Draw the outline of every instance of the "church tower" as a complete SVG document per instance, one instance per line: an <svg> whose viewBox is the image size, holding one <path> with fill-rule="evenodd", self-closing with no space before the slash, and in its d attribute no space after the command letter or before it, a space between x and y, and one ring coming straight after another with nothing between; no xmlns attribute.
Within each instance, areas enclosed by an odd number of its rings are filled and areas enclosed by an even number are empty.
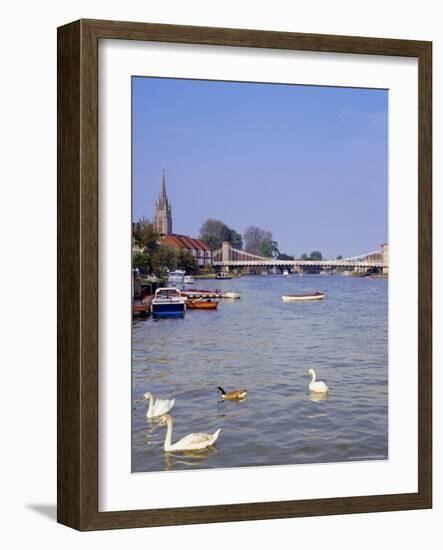
<svg viewBox="0 0 443 550"><path fill-rule="evenodd" d="M167 235L172 233L172 210L171 205L167 197L166 193L165 174L164 169L163 171L159 197L157 201L155 206L154 223L154 227L156 231L160 234Z"/></svg>

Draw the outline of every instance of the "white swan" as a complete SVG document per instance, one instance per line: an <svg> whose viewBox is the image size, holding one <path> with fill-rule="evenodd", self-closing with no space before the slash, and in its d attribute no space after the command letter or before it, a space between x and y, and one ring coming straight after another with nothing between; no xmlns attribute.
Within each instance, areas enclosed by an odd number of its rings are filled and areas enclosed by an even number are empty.
<svg viewBox="0 0 443 550"><path fill-rule="evenodd" d="M172 417L168 414L161 416L159 423L161 425L167 424L167 431L164 446L164 450L168 452L171 451L176 451L199 450L204 449L214 444L218 437L221 429L216 430L215 434L199 433L192 433L184 437L175 443L172 443L172 432L173 424Z"/></svg>
<svg viewBox="0 0 443 550"><path fill-rule="evenodd" d="M149 406L146 413L146 417L149 418L160 416L169 412L173 408L175 401L175 399L170 400L166 399L159 399L161 398L154 399L154 396L150 392L146 392L143 397L145 400L149 400Z"/></svg>
<svg viewBox="0 0 443 550"><path fill-rule="evenodd" d="M320 393L327 393L329 388L328 387L323 381L316 381L316 375L314 369L310 368L308 372L308 373L311 377L311 381L309 385L309 389L311 392Z"/></svg>

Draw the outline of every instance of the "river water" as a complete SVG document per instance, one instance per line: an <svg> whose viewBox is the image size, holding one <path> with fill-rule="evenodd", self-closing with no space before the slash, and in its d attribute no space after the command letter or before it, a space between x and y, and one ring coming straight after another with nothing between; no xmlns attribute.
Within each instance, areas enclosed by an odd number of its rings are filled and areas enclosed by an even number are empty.
<svg viewBox="0 0 443 550"><path fill-rule="evenodd" d="M241 300L221 300L217 311L188 310L184 319L133 320L132 408L132 468L133 472L332 462L358 460L379 460L388 458L388 280L312 275L286 277L271 276L249 276L226 281L212 280L196 281L195 288L240 290ZM159 397L177 399L171 412L174 423L172 441L192 432L213 432L218 428L222 429L215 447L195 453L166 453L162 450L167 428L146 419L146 403L141 396L148 391ZM327 296L323 301L287 303L281 302L281 294L313 291L324 290ZM309 395L307 370L312 367L316 370L318 379L325 381L330 388L327 398ZM217 385L226 389L247 388L248 396L244 402L219 402Z"/></svg>

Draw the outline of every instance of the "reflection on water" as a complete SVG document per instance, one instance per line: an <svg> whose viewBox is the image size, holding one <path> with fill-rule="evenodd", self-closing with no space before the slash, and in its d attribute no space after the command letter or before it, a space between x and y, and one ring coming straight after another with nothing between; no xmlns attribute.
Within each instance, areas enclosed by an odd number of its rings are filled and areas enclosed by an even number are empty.
<svg viewBox="0 0 443 550"><path fill-rule="evenodd" d="M256 276L227 281L203 281L201 287L238 290L243 294L240 300L222 301L216 311L188 310L184 319L138 320L133 323L133 353L132 386L133 390L132 467L135 472L328 462L388 457L387 418L388 409L387 302L387 281L355 278L309 276L287 278L280 276ZM192 432L212 433L218 428L223 428L216 445L203 451L166 453L162 450L167 430L155 419L146 421L146 403L141 397L149 390L157 397L177 399L171 413L174 420L173 442ZM328 296L324 301L288 304L281 302L281 293L324 290ZM307 370L315 367L318 378L326 382L330 389L328 394L309 393ZM248 398L239 402L221 401L216 386L226 389L247 388Z"/></svg>
<svg viewBox="0 0 443 550"><path fill-rule="evenodd" d="M316 402L325 401L328 399L329 395L328 393L321 393L313 392L309 392L308 397L312 402Z"/></svg>
<svg viewBox="0 0 443 550"><path fill-rule="evenodd" d="M209 457L217 453L219 451L215 445L203 450L196 451L168 452L164 452L164 458L165 470L171 470L184 466L189 467L187 469L198 466L200 467L204 466L204 461Z"/></svg>

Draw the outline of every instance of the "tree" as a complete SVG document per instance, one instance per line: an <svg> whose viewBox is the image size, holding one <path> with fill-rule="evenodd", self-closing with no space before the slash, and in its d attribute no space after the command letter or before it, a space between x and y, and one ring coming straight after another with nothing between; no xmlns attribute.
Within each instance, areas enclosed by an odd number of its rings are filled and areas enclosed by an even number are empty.
<svg viewBox="0 0 443 550"><path fill-rule="evenodd" d="M336 259L339 260L343 259L343 256L342 255L338 255Z"/></svg>
<svg viewBox="0 0 443 550"><path fill-rule="evenodd" d="M294 260L294 256L285 254L286 253L279 253L277 257L277 259L281 260L288 261Z"/></svg>
<svg viewBox="0 0 443 550"><path fill-rule="evenodd" d="M177 255L177 268L182 270L188 273L194 272L196 270L197 266L195 259L189 251L184 249L180 249Z"/></svg>
<svg viewBox="0 0 443 550"><path fill-rule="evenodd" d="M273 240L272 232L267 230L262 229L256 226L250 226L245 231L244 235L245 251L249 253L270 257L277 257L279 253L278 248L278 243Z"/></svg>
<svg viewBox="0 0 443 550"><path fill-rule="evenodd" d="M242 237L238 232L232 229L229 229L229 235L228 242L230 242L231 246L236 249L238 250L242 250L243 246L243 242Z"/></svg>
<svg viewBox="0 0 443 550"><path fill-rule="evenodd" d="M158 250L154 254L152 258L152 262L153 268L159 274L167 270L175 270L177 267L177 254L174 248L167 246L163 245L158 247Z"/></svg>
<svg viewBox="0 0 443 550"><path fill-rule="evenodd" d="M242 239L240 234L236 231L228 227L225 223L220 220L210 218L205 221L200 230L200 238L208 245L211 250L215 250L219 249L224 241L229 242L233 248L242 249Z"/></svg>
<svg viewBox="0 0 443 550"><path fill-rule="evenodd" d="M322 254L320 251L312 251L309 258L311 260L321 261L323 259Z"/></svg>
<svg viewBox="0 0 443 550"><path fill-rule="evenodd" d="M300 256L299 260L306 261L309 259L307 254L305 253L304 253Z"/></svg>
<svg viewBox="0 0 443 550"><path fill-rule="evenodd" d="M262 240L259 245L259 253L261 256L268 257L272 257L272 246L269 240Z"/></svg>
<svg viewBox="0 0 443 550"><path fill-rule="evenodd" d="M132 262L133 268L138 268L144 273L152 273L152 260L149 254L137 252L133 256Z"/></svg>
<svg viewBox="0 0 443 550"><path fill-rule="evenodd" d="M200 230L200 238L205 242L206 242L211 250L215 250L221 247L223 241L228 240L229 236L229 228L220 220L210 218L205 221Z"/></svg>
<svg viewBox="0 0 443 550"><path fill-rule="evenodd" d="M153 225L146 217L141 217L133 226L133 239L134 243L147 252L151 254L155 252L158 247L158 240L159 236L155 229Z"/></svg>

